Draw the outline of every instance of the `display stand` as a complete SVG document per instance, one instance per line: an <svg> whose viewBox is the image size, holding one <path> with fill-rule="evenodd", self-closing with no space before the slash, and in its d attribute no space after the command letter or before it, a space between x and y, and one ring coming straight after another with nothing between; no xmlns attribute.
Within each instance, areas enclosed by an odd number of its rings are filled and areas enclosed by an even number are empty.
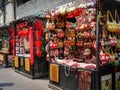
<svg viewBox="0 0 120 90"><path fill-rule="evenodd" d="M71 2L67 4L58 7L53 10L49 10L47 14L46 15L47 20L46 27L46 33L48 34L49 38L47 48L47 56L50 63L50 70L49 87L56 90L118 90L119 86L118 82L120 81L118 79L120 75L118 67L120 66L119 55L120 50L119 45L119 29L120 31L119 25L119 21L118 17L120 17L119 10L120 3L116 1L95 0L91 0L87 1L83 0L80 2ZM115 23L116 26L107 26L109 21L113 20L112 15L118 24ZM88 58L88 52L91 52L92 56L92 58ZM113 42L110 41L112 40Z"/></svg>
<svg viewBox="0 0 120 90"><path fill-rule="evenodd" d="M45 58L46 54L44 47L45 46L44 31L44 25L45 21L44 19L37 16L28 16L12 22L10 26L11 26L10 28L11 34L11 38L12 52L14 56L14 63L15 71L21 74L33 79L40 78L48 76L48 63Z"/></svg>
<svg viewBox="0 0 120 90"><path fill-rule="evenodd" d="M11 66L12 56L10 50L10 45L9 41L10 37L9 26L5 25L3 26L1 26L0 29L0 61L1 65L3 65L5 67L10 67Z"/></svg>

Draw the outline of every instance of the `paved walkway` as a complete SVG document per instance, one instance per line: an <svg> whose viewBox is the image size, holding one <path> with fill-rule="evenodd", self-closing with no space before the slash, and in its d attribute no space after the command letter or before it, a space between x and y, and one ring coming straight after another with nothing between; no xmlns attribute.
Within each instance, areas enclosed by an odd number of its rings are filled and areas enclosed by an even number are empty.
<svg viewBox="0 0 120 90"><path fill-rule="evenodd" d="M37 79L33 80L19 74L15 72L10 68L4 68L0 67L0 90L52 90L49 88L48 87L49 80L47 79Z"/></svg>

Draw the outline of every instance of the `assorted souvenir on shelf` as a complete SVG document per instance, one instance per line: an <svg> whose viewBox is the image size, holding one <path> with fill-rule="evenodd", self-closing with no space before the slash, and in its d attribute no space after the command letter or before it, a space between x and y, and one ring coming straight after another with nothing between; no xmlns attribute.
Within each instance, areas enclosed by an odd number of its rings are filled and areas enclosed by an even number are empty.
<svg viewBox="0 0 120 90"><path fill-rule="evenodd" d="M49 40L47 40L48 42L47 46L46 44L47 56L47 60L49 60L51 62L57 62L61 64L67 65L75 67L80 67L92 69L95 69L96 65L95 66L96 60L95 54L96 52L96 31L95 27L96 23L96 11L95 2L93 1L85 3L84 2L79 5L76 4L78 3L72 2L67 4L56 8L56 9L49 11L46 15L47 20L46 27L46 32Z"/></svg>
<svg viewBox="0 0 120 90"><path fill-rule="evenodd" d="M101 43L100 52L100 56L99 56L102 63L103 64L114 63L114 65L119 65L120 48L119 45L120 47L120 41L119 43L120 39L119 35L120 27L119 16L117 10L114 11L112 15L112 12L109 10L107 10L105 17L104 15L102 16L101 14L100 21L100 34L101 32L100 39Z"/></svg>
<svg viewBox="0 0 120 90"><path fill-rule="evenodd" d="M85 63L85 65L90 64L95 65L97 60L96 59L96 48L97 50L96 42L96 38L98 38L99 37L100 38L98 44L99 50L100 66L113 63L117 64L119 61L120 48L119 31L120 27L119 20L119 16L117 11L116 9L113 16L110 10L107 11L106 15L97 15L96 8L96 3L94 0L89 2L85 2L84 0L79 5L75 2L72 2L62 6L56 8L56 9L49 11L46 15L47 21L46 26L46 30L48 33L49 38L47 48L51 47L50 48L50 49L47 56L47 59L53 62L62 62L66 64L64 61L68 60L67 61L67 63L73 61L80 62L79 64L81 63ZM97 37L96 34L96 19L99 18L99 22L100 26L99 31L99 36ZM75 62L72 62L73 66ZM88 50L87 54L85 51L87 51ZM114 19L113 17L114 15Z"/></svg>

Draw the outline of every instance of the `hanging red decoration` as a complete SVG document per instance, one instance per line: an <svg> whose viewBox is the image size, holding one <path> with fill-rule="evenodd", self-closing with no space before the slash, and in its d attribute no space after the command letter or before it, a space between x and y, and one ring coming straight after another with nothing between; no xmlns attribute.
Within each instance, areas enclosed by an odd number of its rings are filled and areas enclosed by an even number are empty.
<svg viewBox="0 0 120 90"><path fill-rule="evenodd" d="M36 53L36 54L39 58L42 54L41 50L37 50Z"/></svg>
<svg viewBox="0 0 120 90"><path fill-rule="evenodd" d="M24 37L29 35L30 33L30 31L28 30L22 30L18 32L18 36L23 36Z"/></svg>
<svg viewBox="0 0 120 90"><path fill-rule="evenodd" d="M12 49L12 53L14 56L14 49Z"/></svg>
<svg viewBox="0 0 120 90"><path fill-rule="evenodd" d="M11 33L11 37L15 36L14 35L14 33Z"/></svg>
<svg viewBox="0 0 120 90"><path fill-rule="evenodd" d="M20 30L18 33L18 36L22 36L22 32Z"/></svg>
<svg viewBox="0 0 120 90"><path fill-rule="evenodd" d="M11 34L12 33L14 33L14 28L12 26L10 29Z"/></svg>
<svg viewBox="0 0 120 90"><path fill-rule="evenodd" d="M74 11L72 11L68 13L66 17L67 18L73 18L74 16Z"/></svg>
<svg viewBox="0 0 120 90"><path fill-rule="evenodd" d="M73 11L74 13L74 17L80 16L81 12L82 14L82 9L81 8L77 8Z"/></svg>
<svg viewBox="0 0 120 90"><path fill-rule="evenodd" d="M10 42L12 45L13 46L14 46L14 42L13 38Z"/></svg>
<svg viewBox="0 0 120 90"><path fill-rule="evenodd" d="M35 35L38 39L39 38L42 36L42 31L38 30L36 32L35 30Z"/></svg>
<svg viewBox="0 0 120 90"><path fill-rule="evenodd" d="M44 27L41 20L36 20L35 27L40 30L44 31Z"/></svg>
<svg viewBox="0 0 120 90"><path fill-rule="evenodd" d="M34 56L33 51L34 53L33 48L33 43L30 43L30 64L33 65L34 63ZM33 42L33 28L31 27L29 28L30 32L30 42Z"/></svg>
<svg viewBox="0 0 120 90"><path fill-rule="evenodd" d="M42 41L35 41L35 44L37 48L41 48L42 46Z"/></svg>

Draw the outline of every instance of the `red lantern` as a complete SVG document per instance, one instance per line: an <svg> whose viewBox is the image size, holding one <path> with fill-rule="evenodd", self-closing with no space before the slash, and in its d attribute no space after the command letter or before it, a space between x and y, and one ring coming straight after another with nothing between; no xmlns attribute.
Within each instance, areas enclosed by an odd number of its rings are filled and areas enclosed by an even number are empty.
<svg viewBox="0 0 120 90"><path fill-rule="evenodd" d="M42 41L35 41L36 46L37 48L41 48L42 46Z"/></svg>
<svg viewBox="0 0 120 90"><path fill-rule="evenodd" d="M40 23L43 23L39 20L37 20L35 24L36 29L37 28L41 28L42 24Z"/></svg>
<svg viewBox="0 0 120 90"><path fill-rule="evenodd" d="M42 34L40 30L39 32L38 29L35 33L36 37L39 38L43 35Z"/></svg>
<svg viewBox="0 0 120 90"><path fill-rule="evenodd" d="M42 54L42 51L41 50L37 50L36 53L36 54L39 58Z"/></svg>

